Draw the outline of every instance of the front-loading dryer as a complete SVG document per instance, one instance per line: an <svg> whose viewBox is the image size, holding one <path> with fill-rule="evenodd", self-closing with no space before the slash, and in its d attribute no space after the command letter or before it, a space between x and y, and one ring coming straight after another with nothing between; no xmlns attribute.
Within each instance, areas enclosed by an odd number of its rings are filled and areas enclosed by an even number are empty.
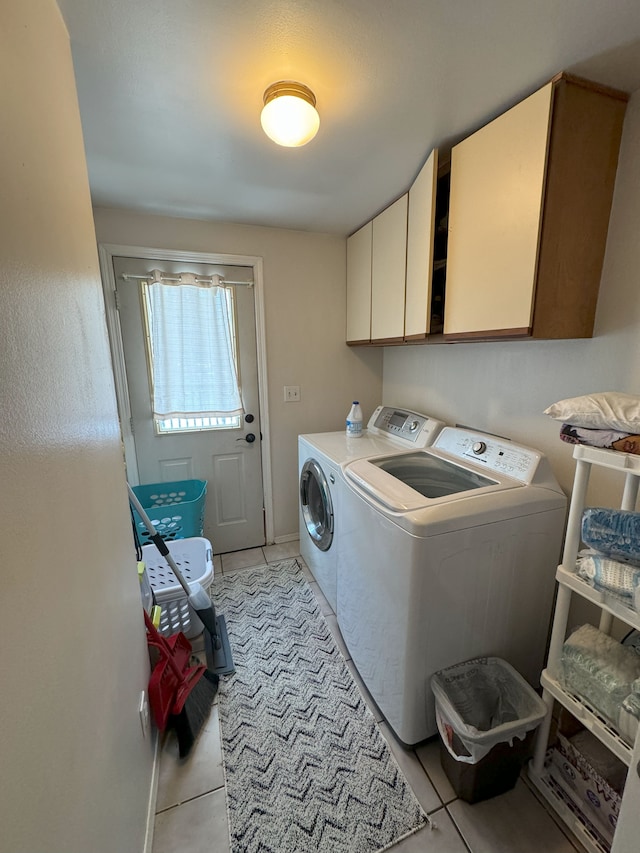
<svg viewBox="0 0 640 853"><path fill-rule="evenodd" d="M440 421L426 415L395 407L378 406L372 415L360 438L348 437L345 431L307 434L298 436L299 511L300 553L332 608L337 613L337 586L336 573L340 539L342 491L344 487L342 468L344 464L368 456L374 456L409 448L429 447L444 424Z"/></svg>
<svg viewBox="0 0 640 853"><path fill-rule="evenodd" d="M543 665L566 512L566 499L542 453L500 438L460 428L444 427L430 448L355 460L344 467L336 613L341 633L357 670L385 718L401 741L411 746L437 733L430 677L439 670L474 657L499 656L511 664L532 684L537 684Z"/></svg>

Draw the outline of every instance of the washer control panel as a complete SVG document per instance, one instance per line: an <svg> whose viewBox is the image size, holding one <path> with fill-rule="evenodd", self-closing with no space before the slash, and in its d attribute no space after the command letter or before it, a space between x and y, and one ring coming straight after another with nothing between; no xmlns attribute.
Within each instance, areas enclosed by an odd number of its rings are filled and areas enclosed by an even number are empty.
<svg viewBox="0 0 640 853"><path fill-rule="evenodd" d="M368 423L368 431L395 437L407 442L409 445L421 447L430 445L442 426L442 422L422 414L398 408L383 406L379 406L374 412Z"/></svg>
<svg viewBox="0 0 640 853"><path fill-rule="evenodd" d="M466 459L497 473L506 475L524 483L531 482L540 462L541 454L529 448L513 444L507 440L458 428L444 428L434 443L434 448L441 450L459 459Z"/></svg>

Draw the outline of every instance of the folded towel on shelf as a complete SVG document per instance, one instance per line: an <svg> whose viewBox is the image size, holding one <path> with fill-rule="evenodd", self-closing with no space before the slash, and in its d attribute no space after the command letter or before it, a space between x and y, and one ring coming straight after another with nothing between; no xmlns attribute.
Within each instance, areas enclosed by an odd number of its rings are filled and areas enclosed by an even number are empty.
<svg viewBox="0 0 640 853"><path fill-rule="evenodd" d="M640 513L636 512L602 507L589 507L582 513L581 530L582 541L588 546L608 558L640 567Z"/></svg>
<svg viewBox="0 0 640 853"><path fill-rule="evenodd" d="M582 698L610 722L613 726L617 726L623 701L631 694L640 694L640 657L631 649L622 645L592 625L586 624L574 631L564 643L561 655L561 677L566 689Z"/></svg>
<svg viewBox="0 0 640 853"><path fill-rule="evenodd" d="M570 444L586 444L592 447L612 447L614 443L622 438L627 438L630 433L615 429L589 429L586 427L579 427L572 424L563 424L560 428L560 439Z"/></svg>
<svg viewBox="0 0 640 853"><path fill-rule="evenodd" d="M595 550L584 550L578 553L576 562L577 574L594 586L631 599L627 604L640 612L640 568L607 557Z"/></svg>
<svg viewBox="0 0 640 853"><path fill-rule="evenodd" d="M622 431L610 429L595 429L580 427L567 423L562 423L560 430L560 439L565 442L572 444L579 444L610 449L622 449L622 447L615 446L623 440L631 440L632 436L628 433ZM639 439L637 451L624 451L627 452L635 452L640 453L640 441Z"/></svg>

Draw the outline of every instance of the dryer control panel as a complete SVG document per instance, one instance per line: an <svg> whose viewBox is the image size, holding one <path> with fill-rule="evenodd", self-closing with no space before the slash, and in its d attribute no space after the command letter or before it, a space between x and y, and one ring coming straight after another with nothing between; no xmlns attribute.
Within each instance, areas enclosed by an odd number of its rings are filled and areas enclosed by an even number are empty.
<svg viewBox="0 0 640 853"><path fill-rule="evenodd" d="M460 459L472 461L481 467L513 478L523 483L531 483L541 460L541 454L534 450L491 435L458 428L445 428L437 438L434 447Z"/></svg>
<svg viewBox="0 0 640 853"><path fill-rule="evenodd" d="M408 446L423 447L431 445L435 437L444 425L442 422L422 414L398 408L383 406L379 406L374 412L369 421L367 429L371 432L394 437L406 442Z"/></svg>

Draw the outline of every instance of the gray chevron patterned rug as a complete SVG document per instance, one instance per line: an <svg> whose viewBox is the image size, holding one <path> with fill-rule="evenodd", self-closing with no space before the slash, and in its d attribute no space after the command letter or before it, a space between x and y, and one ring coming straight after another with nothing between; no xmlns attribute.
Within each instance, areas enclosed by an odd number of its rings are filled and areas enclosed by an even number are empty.
<svg viewBox="0 0 640 853"><path fill-rule="evenodd" d="M385 742L352 677L296 559L216 577L210 591L219 611L225 615L236 669L235 674L220 681L219 704L232 853L372 853L384 850L426 824L427 819Z"/></svg>

